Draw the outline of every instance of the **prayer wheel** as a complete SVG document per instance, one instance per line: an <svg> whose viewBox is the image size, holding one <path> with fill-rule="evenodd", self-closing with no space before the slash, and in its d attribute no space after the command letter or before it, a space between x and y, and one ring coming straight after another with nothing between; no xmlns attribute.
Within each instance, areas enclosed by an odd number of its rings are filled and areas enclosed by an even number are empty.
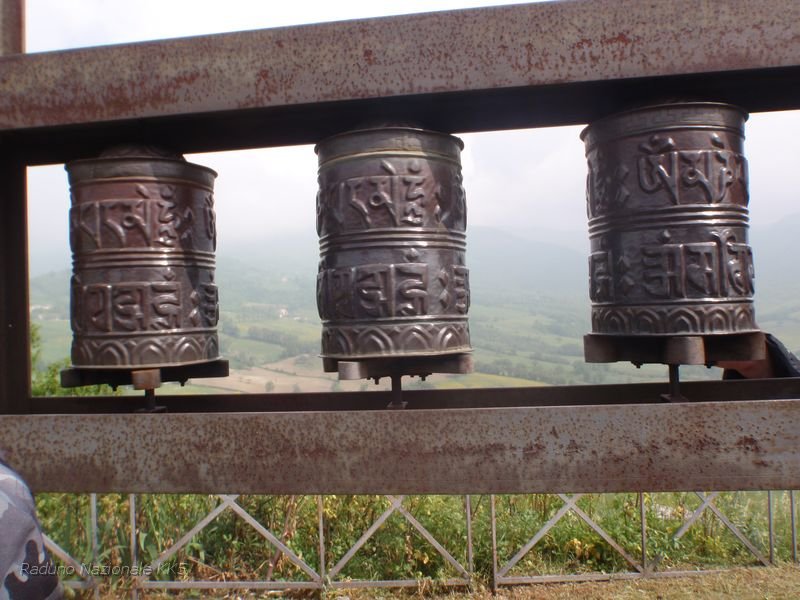
<svg viewBox="0 0 800 600"><path fill-rule="evenodd" d="M592 334L585 339L587 361L633 360L639 362L700 363L757 357L763 340L756 324L753 306L754 278L752 251L748 243L748 172L743 150L745 112L735 106L713 103L681 103L641 108L601 119L582 131L588 163L587 198L590 244L589 262ZM721 336L732 337L727 343L720 343Z"/></svg>
<svg viewBox="0 0 800 600"><path fill-rule="evenodd" d="M341 378L377 377L387 375L471 371L470 344L467 316L470 300L468 270L465 264L466 206L460 164L461 140L450 135L409 127L385 127L348 132L326 139L316 146L319 162L319 191L317 197L317 230L320 237L320 260L317 283L318 311L323 322L322 354L325 371L338 371Z"/></svg>
<svg viewBox="0 0 800 600"><path fill-rule="evenodd" d="M75 161L66 165L71 189L70 240L73 257L73 275L71 284L72 364L77 369L153 369L205 364L218 359L218 293L214 278L216 237L213 191L215 171L186 161L183 157L147 147L117 147L103 153L99 158ZM202 369L191 376L216 376L224 373L204 373Z"/></svg>

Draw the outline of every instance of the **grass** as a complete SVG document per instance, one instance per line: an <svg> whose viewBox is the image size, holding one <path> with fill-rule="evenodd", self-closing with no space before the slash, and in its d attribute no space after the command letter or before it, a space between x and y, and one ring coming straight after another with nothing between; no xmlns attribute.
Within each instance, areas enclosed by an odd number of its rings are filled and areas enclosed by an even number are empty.
<svg viewBox="0 0 800 600"><path fill-rule="evenodd" d="M307 577L270 546L254 529L229 510L220 515L157 573L156 579L264 580L307 581ZM694 493L645 494L648 532L648 561L661 554L658 572L752 566L758 562L709 510L676 542L672 537L701 501ZM416 579L427 595L442 591L437 582L459 575L397 512L384 523L338 575L338 580ZM620 576L633 570L594 530L572 513L567 513L508 574L514 576L602 573ZM137 552L142 565L155 559L220 502L215 495L141 495L137 497ZM240 496L238 503L315 569L320 565L316 499L311 496ZM389 505L383 496L325 496L323 507L327 573ZM557 495L532 494L496 497L498 560L502 567L563 504ZM43 494L36 499L45 531L80 561L88 563L91 558L87 495ZM403 505L461 564L466 564L466 525L463 496L409 496ZM637 494L586 495L577 504L637 561L642 548ZM130 565L128 496L111 494L98 497L100 565ZM721 494L715 504L763 554L767 555L766 493L738 492ZM472 496L475 581L478 590L491 585L492 559L488 496ZM642 593L654 589L648 581L624 582L520 589L507 592L506 598L570 597L529 595L551 588L556 595L565 589L602 590L605 585L619 593ZM776 560L789 561L791 557L788 493L774 493ZM109 591L126 588L131 580L121 578L103 580ZM377 591L353 593L350 598L374 598ZM661 579L652 584L670 586L674 581ZM685 585L696 586L701 579L689 579ZM800 579L790 569L796 590Z"/></svg>

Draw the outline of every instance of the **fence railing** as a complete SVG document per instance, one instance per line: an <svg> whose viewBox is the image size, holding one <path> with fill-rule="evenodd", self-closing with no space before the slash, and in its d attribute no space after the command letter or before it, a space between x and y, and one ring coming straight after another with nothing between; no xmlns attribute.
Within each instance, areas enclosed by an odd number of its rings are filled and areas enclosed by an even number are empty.
<svg viewBox="0 0 800 600"><path fill-rule="evenodd" d="M354 526L358 539L337 540L335 534L325 535L336 516L326 516L326 501L350 502L350 498L305 497L316 508L303 512L306 522L296 527L307 532L305 541L297 542L288 530L274 532L240 502L237 495L219 495L216 505L179 535L146 554L144 541L151 532L142 520L141 496L128 495L127 548L107 548L99 535L97 494L89 495L86 536L88 543L79 557L69 551L75 540L45 539L67 587L98 595L109 586L128 591L133 599L146 590L324 590L353 588L464 587L489 584L495 592L501 586L542 583L687 576L740 564L767 565L786 560L798 562L795 492L686 493L677 507L674 497L660 505L657 494L626 494L617 507L579 506L585 494L538 495L539 508L534 511L527 496L481 496L448 497L448 507L461 506L457 539L443 539L433 514L432 524L423 524L403 496L384 496L385 509L374 519L361 518ZM406 529L392 532L416 541L415 547L430 562L427 552L436 557L437 576L353 578L346 568L393 515L398 515ZM207 565L196 558L202 547L189 547L215 520L228 511L258 534L249 552L270 565L268 577L243 578L230 575L237 565ZM678 542L694 530L710 527L702 520L714 520L711 532L698 532L695 545L705 553L703 560L692 562L693 548L678 549ZM569 515L577 517L560 536L554 534ZM371 558L376 573L397 572ZM553 548L566 541L569 548L556 558ZM631 521L624 532L611 530L622 520ZM728 541L715 552L706 546L720 543L724 533ZM696 496L697 505L689 508L686 496ZM614 500L611 496L594 495L593 501ZM201 564L211 577L197 577ZM316 546L310 556L303 555L311 542ZM727 508L717 505L725 497ZM409 573L414 571L413 565L404 565ZM602 549L603 561L596 559ZM316 540L308 537L315 530Z"/></svg>

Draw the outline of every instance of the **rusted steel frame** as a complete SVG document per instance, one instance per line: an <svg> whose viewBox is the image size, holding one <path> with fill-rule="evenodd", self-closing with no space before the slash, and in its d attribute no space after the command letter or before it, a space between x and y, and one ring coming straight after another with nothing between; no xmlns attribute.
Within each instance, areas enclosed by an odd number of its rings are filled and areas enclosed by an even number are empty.
<svg viewBox="0 0 800 600"><path fill-rule="evenodd" d="M790 508L791 514L790 518L791 528L792 558L792 562L798 563L797 540L796 513L795 498L794 489L789 492L790 496Z"/></svg>
<svg viewBox="0 0 800 600"><path fill-rule="evenodd" d="M328 576L332 579L338 575L338 574L371 537L388 519L397 509L403 501L405 496L391 498L387 497L390 501L390 505L362 535L329 572Z"/></svg>
<svg viewBox="0 0 800 600"><path fill-rule="evenodd" d="M465 494L465 501L466 526L467 544L467 569L470 576L474 575L474 550L473 539L472 522L473 516L472 512L471 497L469 494Z"/></svg>
<svg viewBox="0 0 800 600"><path fill-rule="evenodd" d="M154 572L181 549L225 510L231 509L271 544L286 555L292 563L312 578L309 582L257 581L217 582L195 581L176 582L172 581L152 581L145 575L136 577L135 582L136 587L144 589L204 589L221 588L266 589L276 590L287 589L320 589L323 584L322 576L312 568L241 507L236 501L239 495L219 495L222 502L213 509L176 542L151 562L148 566Z"/></svg>
<svg viewBox="0 0 800 600"><path fill-rule="evenodd" d="M471 560L468 558L469 567L463 567L452 555L411 513L402 506L405 496L399 496L385 495L390 505L371 525L328 573L328 579L333 580L344 568L355 555L388 519L395 512L400 513L428 543L432 545L442 558L463 576L459 578L451 578L439 583L446 586L463 586L471 584L472 570ZM407 587L420 585L417 580L366 581L330 581L327 587L338 588L371 587ZM471 515L469 511L469 502L466 506L466 513L468 533L468 556L471 557Z"/></svg>
<svg viewBox="0 0 800 600"><path fill-rule="evenodd" d="M662 395L670 391L667 380L657 383L597 385L544 386L522 388L499 388L463 389L455 393L451 390L403 390L403 398L407 409L451 409L540 406L561 406L663 403ZM295 412L384 410L391 401L391 392L294 393L260 394L157 395L158 404L171 413L192 412ZM681 382L681 393L691 401L716 402L800 398L800 378L767 380ZM91 397L36 397L31 399L31 411L38 414L129 413L146 407L145 396Z"/></svg>
<svg viewBox="0 0 800 600"><path fill-rule="evenodd" d="M320 580L324 586L327 579L326 566L326 551L324 529L324 499L322 495L317 495L317 519L319 542L319 572Z"/></svg>
<svg viewBox="0 0 800 600"><path fill-rule="evenodd" d="M674 535L674 539L679 540L697 520L703 514L705 510L716 498L720 492L712 492L709 494L701 497L701 505L695 510L690 518L685 521Z"/></svg>
<svg viewBox="0 0 800 600"><path fill-rule="evenodd" d="M92 564L98 564L98 547L99 543L98 536L97 496L98 495L94 493L90 493L90 529L91 537L92 559ZM100 598L99 585L95 585L93 593L93 597L97 600Z"/></svg>
<svg viewBox="0 0 800 600"><path fill-rule="evenodd" d="M765 566L769 566L771 561L765 558L763 555L741 531L711 502L708 507L717 517L740 541L751 553L755 558ZM701 499L704 497L702 493L696 491L696 493Z"/></svg>
<svg viewBox="0 0 800 600"><path fill-rule="evenodd" d="M707 509L711 510L723 524L748 550L755 558L765 566L769 566L773 559L767 560L763 555L719 509L713 502L719 496L720 492L712 492L707 495L701 492L695 492L702 503L672 536L674 540L679 540L692 526ZM663 557L659 555L650 563L649 568L655 571ZM770 531L772 531L772 517L770 513L769 522ZM768 501L772 498L768 489Z"/></svg>
<svg viewBox="0 0 800 600"><path fill-rule="evenodd" d="M138 565L137 537L136 534L137 529L136 522L136 498L135 494L129 494L129 508L130 544L131 567L135 569ZM136 585L134 585L131 590L131 596L132 600L138 600L138 590Z"/></svg>
<svg viewBox="0 0 800 600"><path fill-rule="evenodd" d="M48 536L43 533L43 538L45 546L49 552L67 566L72 568L81 579L77 581L73 580L62 580L62 584L69 588L82 590L97 589L98 583L93 577L90 572L86 571L85 566L80 563Z"/></svg>
<svg viewBox="0 0 800 600"><path fill-rule="evenodd" d="M348 589L383 588L383 589L394 588L419 588L423 580L411 579L405 580L374 580L346 581L337 581L331 583L325 587L333 590ZM438 586L450 587L465 586L464 579L452 578L441 580L435 580Z"/></svg>
<svg viewBox="0 0 800 600"><path fill-rule="evenodd" d="M647 557L647 533L646 510L643 492L639 492L638 497L640 508L641 541L641 557L642 573L647 576L650 572Z"/></svg>
<svg viewBox="0 0 800 600"><path fill-rule="evenodd" d="M22 53L25 51L25 0L0 0L0 56Z"/></svg>
<svg viewBox="0 0 800 600"><path fill-rule="evenodd" d="M2 200L3 214L0 220L0 316L0 414L25 413L29 410L31 364L29 342L29 319L27 237L26 167L6 148L0 155L0 180L2 184Z"/></svg>
<svg viewBox="0 0 800 600"><path fill-rule="evenodd" d="M0 97L0 130L23 132L18 148L39 160L58 161L90 155L110 139L181 140L183 151L191 152L316 142L324 136L356 126L366 118L415 120L448 131L479 131L587 122L633 102L651 102L664 97L697 96L700 89L717 99L744 105L751 111L798 107L796 78L800 55L796 40L800 9L794 0L732 0L722 4L709 0L678 0L668 3L643 3L638 0L577 0L359 20L17 56L0 60L0 80L13 82ZM59 128L60 146L42 144L51 128ZM88 130L80 127L100 123L105 127Z"/></svg>
<svg viewBox="0 0 800 600"><path fill-rule="evenodd" d="M499 584L507 583L509 579L506 575L567 513L572 511L604 540L640 574L647 573L644 563L638 563L601 527L576 504L583 494L577 494L570 496L563 494L557 494L563 503L562 507L539 529L531 540L523 546L505 566L493 574L493 579ZM497 552L495 547L492 552Z"/></svg>
<svg viewBox="0 0 800 600"><path fill-rule="evenodd" d="M800 486L800 400L631 405L567 406L467 409L246 413L0 416L0 448L35 490L71 492L248 493L277 494L365 494L568 493L591 492L793 489Z"/></svg>
<svg viewBox="0 0 800 600"><path fill-rule="evenodd" d="M498 590L498 562L497 539L496 506L496 501L495 496L493 493L490 497L490 514L491 532L492 554L492 578L491 585L493 594L496 595Z"/></svg>
<svg viewBox="0 0 800 600"><path fill-rule="evenodd" d="M495 578L499 580L503 580L507 574L561 519L564 516L575 507L576 503L584 494L576 494L571 497L566 498L562 498L563 504L560 508L535 534L509 561L506 565L499 569L496 573Z"/></svg>
<svg viewBox="0 0 800 600"><path fill-rule="evenodd" d="M28 398L30 394L30 367L27 244L27 207L26 166L7 149L0 153L0 179L3 183L3 217L0 221L0 255L3 259L0 263L0 414L28 412ZM0 57L24 52L24 0L0 0Z"/></svg>
<svg viewBox="0 0 800 600"><path fill-rule="evenodd" d="M403 507L402 503L397 506L397 510L418 532L428 543L432 545L441 556L464 577L463 582L468 584L471 574L469 571L459 563L445 547L407 510ZM393 497L387 496L391 499Z"/></svg>
<svg viewBox="0 0 800 600"><path fill-rule="evenodd" d="M768 533L769 555L769 564L775 564L775 534L774 521L773 506L772 491L768 489L767 494L768 522Z"/></svg>
<svg viewBox="0 0 800 600"><path fill-rule="evenodd" d="M576 504L571 508L583 521L599 535L620 555L632 566L640 573L644 573L645 569L644 565L638 563L601 527L593 520ZM566 496L562 494L558 494L560 498L566 501Z"/></svg>
<svg viewBox="0 0 800 600"><path fill-rule="evenodd" d="M530 576L508 577L503 579L503 585L517 585L547 583L569 583L622 580L641 579L660 579L680 577L700 576L717 573L725 573L727 569L711 569L709 570L697 570L645 573L635 572L613 573L597 573L566 575L550 575Z"/></svg>
<svg viewBox="0 0 800 600"><path fill-rule="evenodd" d="M316 590L321 588L317 582L271 581L147 581L140 584L140 589L186 590L191 589L203 590L216 589L243 589L277 591L286 590Z"/></svg>
<svg viewBox="0 0 800 600"><path fill-rule="evenodd" d="M238 496L233 495L227 496L220 496L222 502L212 510L171 546L164 551L148 565L154 572L158 570L161 565L168 560L184 547L193 537L199 533L218 516L233 504ZM138 585L145 582L148 578L145 576L141 576L136 579Z"/></svg>
<svg viewBox="0 0 800 600"><path fill-rule="evenodd" d="M244 508L234 502L230 507L237 514L263 537L284 554L290 561L293 564L309 576L315 582L322 586L322 581L321 576L287 546L283 543L273 534L248 513Z"/></svg>

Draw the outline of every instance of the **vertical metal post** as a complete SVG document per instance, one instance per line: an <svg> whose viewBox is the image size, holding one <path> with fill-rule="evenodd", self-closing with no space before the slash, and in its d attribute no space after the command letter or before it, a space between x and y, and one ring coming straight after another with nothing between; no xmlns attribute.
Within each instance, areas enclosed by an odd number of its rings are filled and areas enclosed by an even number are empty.
<svg viewBox="0 0 800 600"><path fill-rule="evenodd" d="M644 497L643 491L639 495L640 510L641 530L641 554L642 574L647 577L649 569L647 561L647 535L646 512Z"/></svg>
<svg viewBox="0 0 800 600"><path fill-rule="evenodd" d="M5 55L23 53L25 49L25 0L0 0L0 55Z"/></svg>
<svg viewBox="0 0 800 600"><path fill-rule="evenodd" d="M468 493L465 498L466 518L467 546L467 564L471 582L474 575L474 563L473 544L472 521L472 515L471 498Z"/></svg>
<svg viewBox="0 0 800 600"><path fill-rule="evenodd" d="M26 167L6 148L0 155L0 180L2 184L2 196L3 216L0 220L0 414L27 413L29 409L31 362L29 344L29 313L28 290Z"/></svg>
<svg viewBox="0 0 800 600"><path fill-rule="evenodd" d="M324 531L324 499L322 495L317 496L318 508L319 553L319 560L318 571L320 579L320 590L324 590L326 585L325 581L326 577L326 553Z"/></svg>
<svg viewBox="0 0 800 600"><path fill-rule="evenodd" d="M496 520L496 516L495 495L491 494L490 497L490 514L491 528L492 550L492 593L496 596L498 589L498 583L497 579L498 575L497 543Z"/></svg>
<svg viewBox="0 0 800 600"><path fill-rule="evenodd" d="M791 513L790 517L791 523L792 558L793 562L797 563L797 540L796 517L795 502L794 489L789 492L790 496L790 509Z"/></svg>
<svg viewBox="0 0 800 600"><path fill-rule="evenodd" d="M0 154L0 180L2 184L3 217L0 221L0 414L21 413L28 412L30 388L29 317L28 294L26 166L18 160L7 147ZM24 0L0 0L0 56L24 52Z"/></svg>
<svg viewBox="0 0 800 600"><path fill-rule="evenodd" d="M130 494L129 497L130 519L130 532L131 554L131 570L137 569L138 565L136 539L136 503L134 494ZM138 579L134 578L132 583L131 592L131 596L132 600L138 600L138 590L136 586L138 585Z"/></svg>
<svg viewBox="0 0 800 600"><path fill-rule="evenodd" d="M98 560L98 534L97 511L97 494L94 493L90 494L91 546L91 563L92 571ZM93 597L97 600L100 598L99 587L99 582L94 580L95 586L93 592Z"/></svg>
<svg viewBox="0 0 800 600"><path fill-rule="evenodd" d="M774 550L775 546L774 539L774 521L772 495L772 491L767 491L768 514L769 548L769 560L770 564L774 564Z"/></svg>

